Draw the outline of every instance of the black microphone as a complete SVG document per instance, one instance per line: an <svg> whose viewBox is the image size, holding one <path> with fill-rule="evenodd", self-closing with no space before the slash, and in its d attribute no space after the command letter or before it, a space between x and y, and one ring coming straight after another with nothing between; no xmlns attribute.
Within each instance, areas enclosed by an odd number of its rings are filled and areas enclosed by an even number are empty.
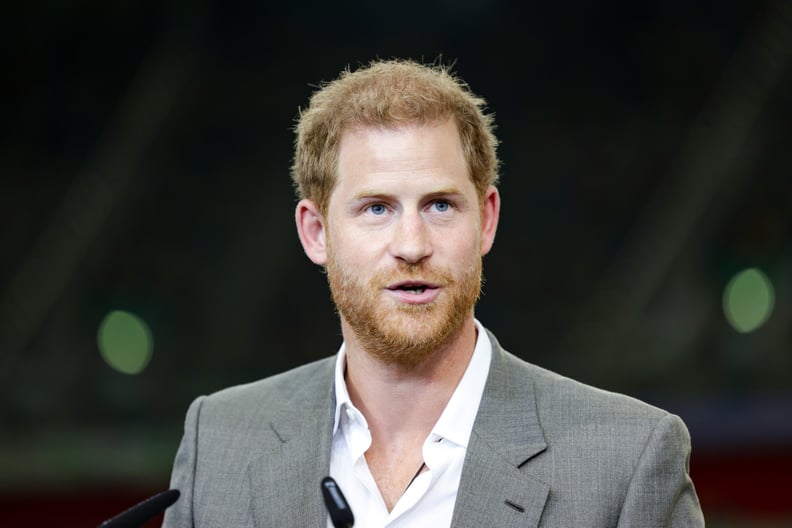
<svg viewBox="0 0 792 528"><path fill-rule="evenodd" d="M354 516L340 488L334 479L328 476L321 481L321 485L324 501L334 528L351 528L354 524Z"/></svg>
<svg viewBox="0 0 792 528"><path fill-rule="evenodd" d="M180 494L179 490L175 489L171 489L152 496L133 506L112 518L101 523L97 528L139 528L173 504L179 498Z"/></svg>

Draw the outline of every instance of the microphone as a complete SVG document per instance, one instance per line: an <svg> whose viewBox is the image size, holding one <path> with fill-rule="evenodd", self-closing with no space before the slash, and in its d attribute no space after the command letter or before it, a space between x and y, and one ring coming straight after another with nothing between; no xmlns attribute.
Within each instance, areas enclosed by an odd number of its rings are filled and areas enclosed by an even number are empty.
<svg viewBox="0 0 792 528"><path fill-rule="evenodd" d="M179 490L175 489L171 489L159 493L144 500L112 518L101 523L97 528L139 528L173 504L179 498L180 494Z"/></svg>
<svg viewBox="0 0 792 528"><path fill-rule="evenodd" d="M321 485L324 501L334 528L352 528L354 524L354 516L340 488L334 479L328 476L321 481Z"/></svg>

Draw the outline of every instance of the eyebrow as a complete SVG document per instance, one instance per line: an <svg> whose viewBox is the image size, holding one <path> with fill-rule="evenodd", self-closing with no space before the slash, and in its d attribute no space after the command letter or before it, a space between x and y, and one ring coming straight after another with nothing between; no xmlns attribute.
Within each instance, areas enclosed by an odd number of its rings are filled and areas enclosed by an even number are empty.
<svg viewBox="0 0 792 528"><path fill-rule="evenodd" d="M376 198L380 198L384 199L393 197L392 193L383 192L371 189L363 189L353 196L353 201ZM463 192L455 187L447 187L435 190L427 194L426 197L431 198L446 196L463 196Z"/></svg>

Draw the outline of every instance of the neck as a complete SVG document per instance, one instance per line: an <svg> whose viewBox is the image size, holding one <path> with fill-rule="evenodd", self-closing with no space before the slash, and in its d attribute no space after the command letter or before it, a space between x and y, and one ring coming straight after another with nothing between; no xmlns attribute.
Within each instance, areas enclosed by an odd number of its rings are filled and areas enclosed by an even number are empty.
<svg viewBox="0 0 792 528"><path fill-rule="evenodd" d="M353 403L366 417L374 438L396 439L403 435L427 436L438 419L462 377L472 356L477 334L472 312L456 332L424 361L417 365L406 366L384 362L368 353L362 348L349 327L342 321L347 362L345 377L350 397Z"/></svg>

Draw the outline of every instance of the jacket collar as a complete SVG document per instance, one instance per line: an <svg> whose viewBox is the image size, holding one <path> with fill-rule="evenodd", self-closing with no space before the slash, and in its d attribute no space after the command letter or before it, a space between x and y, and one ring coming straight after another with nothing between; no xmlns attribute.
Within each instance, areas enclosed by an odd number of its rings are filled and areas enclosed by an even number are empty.
<svg viewBox="0 0 792 528"><path fill-rule="evenodd" d="M549 485L532 476L526 465L528 461L544 451L547 447L538 418L533 381L524 375L525 369L520 368L521 361L504 351L489 331L493 351L491 368L471 437L464 465L452 523L455 528L486 526L513 527L537 526L549 493Z"/></svg>
<svg viewBox="0 0 792 528"><path fill-rule="evenodd" d="M327 358L314 377L302 386L297 387L280 411L275 412L269 426L280 442L274 442L275 448L252 462L248 469L251 491L251 515L254 520L254 525L260 528L275 526L302 528L309 527L326 528L327 515L323 502L320 485L322 478L328 475L330 463L330 448L332 440L333 410L336 406L333 385L334 358Z"/></svg>

